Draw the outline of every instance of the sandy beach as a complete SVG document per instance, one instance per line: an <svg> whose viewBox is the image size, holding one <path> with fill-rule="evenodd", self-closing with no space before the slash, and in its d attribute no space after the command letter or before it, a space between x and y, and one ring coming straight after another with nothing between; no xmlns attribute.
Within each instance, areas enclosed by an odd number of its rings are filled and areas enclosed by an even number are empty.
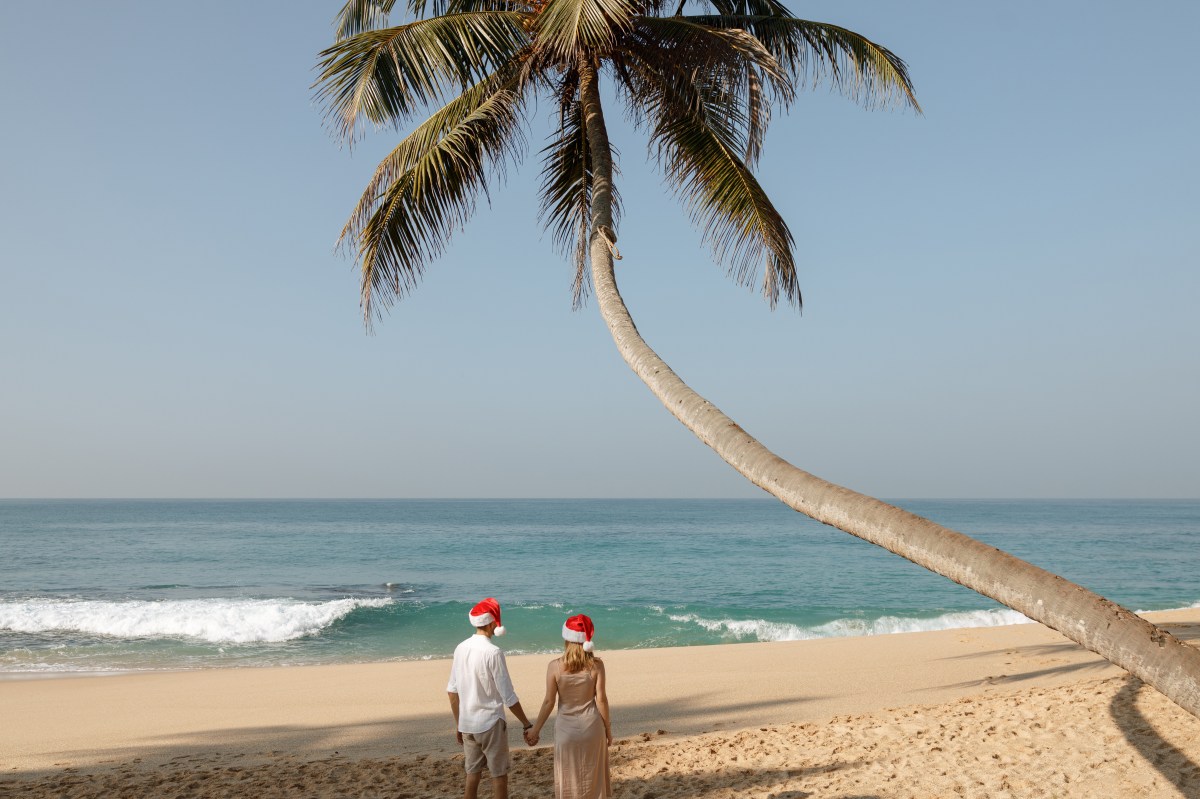
<svg viewBox="0 0 1200 799"><path fill-rule="evenodd" d="M995 797L1200 797L1200 723L1156 692L1042 626L1029 624L870 637L601 653L608 667L616 740L612 761L615 796L644 799L676 797ZM0 681L0 797L452 797L460 791L461 765L444 691L448 660L312 667L239 669ZM549 727L541 748L529 750L512 734L516 754L511 786L514 798L553 795ZM509 664L522 702L532 713L540 702L546 656L512 656ZM1200 609L1147 615L1186 640L1200 641Z"/></svg>

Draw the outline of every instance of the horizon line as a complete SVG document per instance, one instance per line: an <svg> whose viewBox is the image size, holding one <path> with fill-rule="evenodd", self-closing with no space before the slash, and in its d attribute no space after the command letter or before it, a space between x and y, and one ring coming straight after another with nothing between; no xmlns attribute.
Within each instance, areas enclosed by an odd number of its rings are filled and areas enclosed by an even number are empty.
<svg viewBox="0 0 1200 799"><path fill-rule="evenodd" d="M438 496L426 497L405 496L397 497L342 497L336 496L316 497L282 496L277 497L233 496L44 496L16 497L0 497L0 502L39 501L81 502L86 501L203 502L373 502L434 501L453 502L522 501L538 502L571 501L757 501L784 503L773 496L752 497L738 496L705 497L671 496L647 497L631 496L591 497L486 496L472 497ZM1059 501L1138 501L1158 502L1200 501L1200 497L1160 496L1145 497L1131 496L1035 496L1031 497L1009 496L986 497L921 496L906 497L875 498L885 502L915 501L1020 502Z"/></svg>

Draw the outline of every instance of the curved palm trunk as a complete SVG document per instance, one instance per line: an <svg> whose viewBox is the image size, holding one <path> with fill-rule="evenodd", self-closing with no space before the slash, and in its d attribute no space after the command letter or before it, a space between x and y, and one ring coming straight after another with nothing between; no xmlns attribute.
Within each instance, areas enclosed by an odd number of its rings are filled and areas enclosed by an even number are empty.
<svg viewBox="0 0 1200 799"><path fill-rule="evenodd" d="M612 240L612 161L594 65L584 64L581 71L581 96L593 169L592 230L589 249L595 292L600 311L624 360L677 419L742 475L795 510L886 549L995 600L1059 632L1145 681L1194 715L1200 716L1200 651L1183 644L1172 635L1097 594L995 548L903 510L816 477L779 458L681 380L642 339L618 291L613 266Z"/></svg>

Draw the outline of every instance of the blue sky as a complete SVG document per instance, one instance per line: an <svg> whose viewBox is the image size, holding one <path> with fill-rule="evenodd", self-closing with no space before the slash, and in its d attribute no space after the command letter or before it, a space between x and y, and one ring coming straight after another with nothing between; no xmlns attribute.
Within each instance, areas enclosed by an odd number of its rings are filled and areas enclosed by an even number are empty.
<svg viewBox="0 0 1200 799"><path fill-rule="evenodd" d="M340 227L394 131L375 132L351 152L328 135L310 89L317 52L330 42L337 2L162 4L123 2L0 3L3 164L0 174L0 497L412 497L761 496L669 416L619 359L594 306L570 311L570 271L536 223L537 151L553 109L540 105L529 128L533 151L409 297L369 336L362 330L354 265L332 249ZM645 158L645 142L610 111L626 203L618 280L644 336L687 381L782 456L827 479L882 497L1200 497L1200 320L1197 66L1180 33L1200 29L1200 3L991 3L795 3L796 15L845 25L891 48L908 61L924 113L865 110L819 86L773 122L761 178L796 234L805 311L770 310L757 294L728 280Z"/></svg>

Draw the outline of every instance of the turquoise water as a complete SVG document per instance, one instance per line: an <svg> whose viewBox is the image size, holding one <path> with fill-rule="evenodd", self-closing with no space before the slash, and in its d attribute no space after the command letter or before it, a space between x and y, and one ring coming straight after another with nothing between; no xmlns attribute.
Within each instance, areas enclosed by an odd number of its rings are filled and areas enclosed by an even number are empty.
<svg viewBox="0 0 1200 799"><path fill-rule="evenodd" d="M477 599L494 594L503 604L509 653L549 652L560 646L559 631L567 615L585 611L596 621L598 650L795 639L1011 623L1021 618L976 594L877 548L765 500L34 501L0 500L0 673L34 673L327 663L446 657L467 632L466 611ZM1200 501L920 501L896 503L1043 566L1133 609L1152 611L1200 604Z"/></svg>

